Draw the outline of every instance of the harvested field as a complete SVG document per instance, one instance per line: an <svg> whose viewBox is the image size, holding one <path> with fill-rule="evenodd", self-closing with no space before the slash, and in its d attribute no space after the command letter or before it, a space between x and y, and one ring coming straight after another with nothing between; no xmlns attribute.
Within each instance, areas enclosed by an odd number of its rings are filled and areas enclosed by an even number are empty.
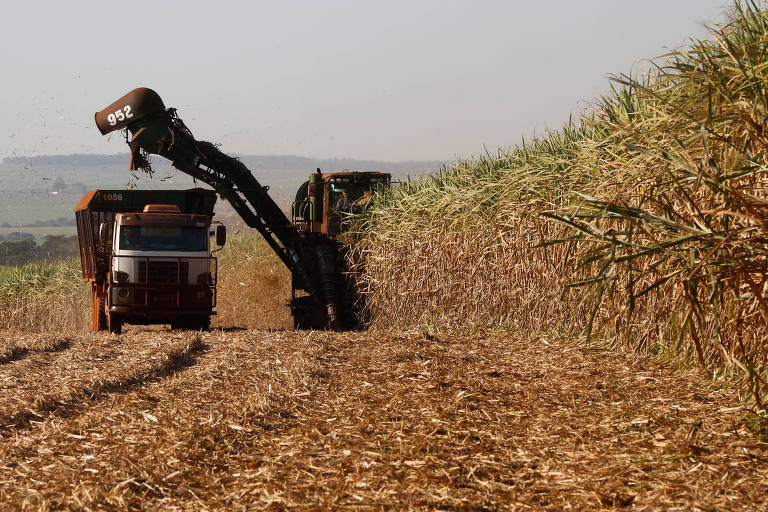
<svg viewBox="0 0 768 512"><path fill-rule="evenodd" d="M418 509L469 510L656 509L753 510L768 507L768 445L756 438L732 388L695 370L676 370L669 365L623 353L584 348L572 340L502 337L440 337L379 332L334 334L236 330L195 333L132 328L121 337L91 334L60 338L0 331L0 501L5 509L151 510Z"/></svg>

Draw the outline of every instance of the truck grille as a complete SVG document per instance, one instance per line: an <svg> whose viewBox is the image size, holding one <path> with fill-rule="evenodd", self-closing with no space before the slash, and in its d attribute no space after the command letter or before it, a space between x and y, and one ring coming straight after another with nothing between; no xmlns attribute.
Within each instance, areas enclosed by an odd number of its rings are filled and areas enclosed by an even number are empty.
<svg viewBox="0 0 768 512"><path fill-rule="evenodd" d="M132 304L137 306L155 308L179 307L177 293L173 291L163 290L159 290L133 289L133 299Z"/></svg>
<svg viewBox="0 0 768 512"><path fill-rule="evenodd" d="M147 284L184 284L188 283L189 266L188 262L164 261L139 261L138 283Z"/></svg>

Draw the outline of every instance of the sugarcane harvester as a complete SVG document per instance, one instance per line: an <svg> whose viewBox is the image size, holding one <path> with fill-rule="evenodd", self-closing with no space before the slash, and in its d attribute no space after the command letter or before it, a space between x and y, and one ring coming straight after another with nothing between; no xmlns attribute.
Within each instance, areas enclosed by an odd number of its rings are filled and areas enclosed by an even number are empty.
<svg viewBox="0 0 768 512"><path fill-rule="evenodd" d="M241 161L223 153L213 143L196 140L173 108L167 108L158 94L149 88L136 88L95 115L96 125L103 135L118 130L124 130L131 154L130 170L152 171L147 155L157 154L171 161L173 167L209 185L231 204L247 225L257 230L290 271L292 276L291 311L297 328L347 328L355 325L354 299L345 268L344 247L337 239L339 218L330 205L339 189L337 181L359 197L370 192L375 187L390 181L390 175L385 173L315 173L300 189L293 207L293 223L268 194L268 187L261 185Z"/></svg>

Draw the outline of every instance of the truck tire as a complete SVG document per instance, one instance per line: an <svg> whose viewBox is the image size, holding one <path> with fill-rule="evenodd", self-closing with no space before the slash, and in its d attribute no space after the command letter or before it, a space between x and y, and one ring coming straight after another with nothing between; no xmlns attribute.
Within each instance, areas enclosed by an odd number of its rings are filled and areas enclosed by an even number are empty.
<svg viewBox="0 0 768 512"><path fill-rule="evenodd" d="M93 293L93 311L94 323L93 327L94 331L106 331L108 328L108 321L106 309L106 301L105 297L99 297L95 291Z"/></svg>
<svg viewBox="0 0 768 512"><path fill-rule="evenodd" d="M192 329L200 331L208 331L210 328L211 318L208 316L203 315L203 316L196 317L192 323Z"/></svg>
<svg viewBox="0 0 768 512"><path fill-rule="evenodd" d="M110 333L117 334L121 334L122 330L123 322L122 315L115 313L107 313L108 323L108 329Z"/></svg>
<svg viewBox="0 0 768 512"><path fill-rule="evenodd" d="M204 315L199 316L183 317L178 319L170 324L172 330L187 330L206 331L210 329L210 323L211 321L210 316Z"/></svg>

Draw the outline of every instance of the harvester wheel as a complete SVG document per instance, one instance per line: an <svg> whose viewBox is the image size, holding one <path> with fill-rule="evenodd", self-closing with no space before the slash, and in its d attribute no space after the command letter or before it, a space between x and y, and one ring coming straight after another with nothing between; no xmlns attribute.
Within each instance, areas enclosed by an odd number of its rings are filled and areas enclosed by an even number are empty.
<svg viewBox="0 0 768 512"><path fill-rule="evenodd" d="M303 315L299 316L293 316L294 324L294 330L309 330L317 327L313 325L313 319L311 315Z"/></svg>
<svg viewBox="0 0 768 512"><path fill-rule="evenodd" d="M313 314L313 309L314 305L311 296L304 296L295 298L291 306L295 330L307 330L317 328L314 321Z"/></svg>

